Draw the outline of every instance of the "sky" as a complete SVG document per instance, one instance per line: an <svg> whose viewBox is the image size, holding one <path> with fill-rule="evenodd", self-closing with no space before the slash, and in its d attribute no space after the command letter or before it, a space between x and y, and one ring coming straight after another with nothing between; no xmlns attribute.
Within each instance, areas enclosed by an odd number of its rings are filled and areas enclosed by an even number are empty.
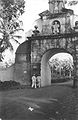
<svg viewBox="0 0 78 120"><path fill-rule="evenodd" d="M49 9L48 1L50 0L24 0L26 1L26 5L25 12L22 17L21 17L23 21L23 25L25 32L26 32L31 29L34 27L32 26L35 20L39 18L39 15L38 14L48 9ZM67 6L66 7L73 9L75 14L78 14L78 5L76 5L71 7ZM72 0L68 0L70 1Z"/></svg>
<svg viewBox="0 0 78 120"><path fill-rule="evenodd" d="M34 21L38 19L39 17L39 13L40 13L48 9L49 9L48 0L25 0L26 2L25 12L20 18L23 22L24 33L21 34L23 34L23 38L21 42L25 41L25 33L31 29L33 29L33 25ZM5 59L4 62L9 61L9 59L12 59L14 61L15 52L14 54L11 54L8 49L4 54L5 55ZM78 5L77 5L70 7L69 6L67 7L73 9L75 14L78 14ZM17 47L17 46L16 44L15 47L15 51ZM7 53L8 55L10 57L7 57Z"/></svg>
<svg viewBox="0 0 78 120"><path fill-rule="evenodd" d="M25 42L25 33L31 29L33 29L33 24L35 20L39 18L39 15L37 15L45 10L47 10L49 6L48 5L48 0L25 0L25 4L26 2L25 7L25 12L24 13L20 18L23 22L23 26L24 32L20 33L17 34L22 34L23 37L20 41L21 44L24 40ZM18 45L14 42L12 42L12 43L14 47L14 51L12 54L9 50L8 48L3 54L3 56L6 58L3 60L3 64L5 64L5 62L8 62L9 64L9 60L10 61L14 62L15 54L16 48L17 50ZM7 56L8 54L8 58Z"/></svg>
<svg viewBox="0 0 78 120"><path fill-rule="evenodd" d="M23 21L24 27L25 32L26 32L31 29L33 24L35 20L39 18L38 14L42 12L43 12L43 11L48 9L48 0L25 0L26 2L26 3L25 7L26 5L25 12L22 17L21 17Z"/></svg>

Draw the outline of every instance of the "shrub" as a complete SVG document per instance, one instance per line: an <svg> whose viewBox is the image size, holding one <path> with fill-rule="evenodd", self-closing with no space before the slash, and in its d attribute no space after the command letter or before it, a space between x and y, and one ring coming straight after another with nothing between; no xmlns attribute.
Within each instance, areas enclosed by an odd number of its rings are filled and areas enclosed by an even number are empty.
<svg viewBox="0 0 78 120"><path fill-rule="evenodd" d="M5 82L0 81L0 90L3 90L15 87L20 86L21 86L19 82L13 81L9 80L11 81L3 81Z"/></svg>

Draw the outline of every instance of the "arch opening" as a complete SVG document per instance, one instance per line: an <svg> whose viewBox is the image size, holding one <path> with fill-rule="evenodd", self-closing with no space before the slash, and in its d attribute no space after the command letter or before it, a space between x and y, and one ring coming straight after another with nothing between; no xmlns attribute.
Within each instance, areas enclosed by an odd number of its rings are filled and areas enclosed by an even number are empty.
<svg viewBox="0 0 78 120"><path fill-rule="evenodd" d="M73 57L68 53L58 53L56 54L49 59L49 63L51 72L51 83L56 82L61 82L66 81L72 78L73 74L73 64L74 66L73 61Z"/></svg>
<svg viewBox="0 0 78 120"><path fill-rule="evenodd" d="M59 49L55 48L57 49L51 49L46 52L42 57L41 64L41 85L44 86L50 85L54 82L63 82L69 80L73 77L73 71L74 67L72 66L74 66L73 62L73 58L72 55L63 49Z"/></svg>

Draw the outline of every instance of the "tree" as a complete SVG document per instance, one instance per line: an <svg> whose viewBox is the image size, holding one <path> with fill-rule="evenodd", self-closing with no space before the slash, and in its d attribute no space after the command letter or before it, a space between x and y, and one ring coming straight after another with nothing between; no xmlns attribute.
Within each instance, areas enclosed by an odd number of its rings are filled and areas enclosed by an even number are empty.
<svg viewBox="0 0 78 120"><path fill-rule="evenodd" d="M1 0L0 3L1 7L0 12L0 62L2 59L2 53L8 48L10 48L10 50L13 50L13 47L10 41L11 40L17 41L15 42L19 44L19 41L15 38L19 38L19 39L22 37L15 34L15 33L20 30L22 30L24 29L21 29L21 25L22 21L19 20L19 18L24 12L25 5L25 1L23 0Z"/></svg>
<svg viewBox="0 0 78 120"><path fill-rule="evenodd" d="M78 0L74 0L68 1L70 0L64 0L64 3L69 6L75 5L78 4Z"/></svg>
<svg viewBox="0 0 78 120"><path fill-rule="evenodd" d="M69 7L70 6L78 4L78 1L76 0L72 0L68 2Z"/></svg>
<svg viewBox="0 0 78 120"><path fill-rule="evenodd" d="M72 73L73 69L73 63L71 59L70 58L68 59L58 60L60 59L57 58L53 59L50 61L49 62L50 67L52 75L53 78L53 72L54 74L54 75L58 77L59 74L59 77L63 77L61 76L65 77L66 77L66 76L71 78Z"/></svg>

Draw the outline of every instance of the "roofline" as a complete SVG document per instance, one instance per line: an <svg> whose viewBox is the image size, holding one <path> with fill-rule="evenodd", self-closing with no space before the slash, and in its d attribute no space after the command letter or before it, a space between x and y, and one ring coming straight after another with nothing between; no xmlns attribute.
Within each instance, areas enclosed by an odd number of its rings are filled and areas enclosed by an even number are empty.
<svg viewBox="0 0 78 120"><path fill-rule="evenodd" d="M72 9L62 8L62 11L58 13L62 13L60 14L64 13L62 14L66 13L71 12L71 14L74 14L74 11ZM39 13L40 18L41 17L49 14L52 15L54 15L48 10L46 10L41 13ZM54 14L56 14L55 12ZM64 10L65 10L65 11L64 12Z"/></svg>

